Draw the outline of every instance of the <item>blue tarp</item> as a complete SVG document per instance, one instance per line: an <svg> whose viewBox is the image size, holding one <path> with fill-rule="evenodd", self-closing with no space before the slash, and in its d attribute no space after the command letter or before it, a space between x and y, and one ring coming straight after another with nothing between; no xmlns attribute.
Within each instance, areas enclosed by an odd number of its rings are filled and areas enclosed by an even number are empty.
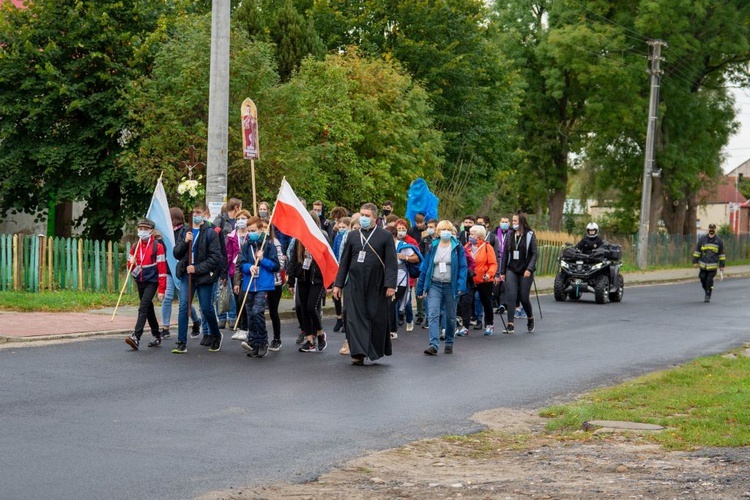
<svg viewBox="0 0 750 500"><path fill-rule="evenodd" d="M439 200L429 189L425 180L420 177L411 183L408 193L407 200L406 217L414 226L415 222L415 217L417 213L423 213L425 216L425 220L433 219L438 219L438 210Z"/></svg>

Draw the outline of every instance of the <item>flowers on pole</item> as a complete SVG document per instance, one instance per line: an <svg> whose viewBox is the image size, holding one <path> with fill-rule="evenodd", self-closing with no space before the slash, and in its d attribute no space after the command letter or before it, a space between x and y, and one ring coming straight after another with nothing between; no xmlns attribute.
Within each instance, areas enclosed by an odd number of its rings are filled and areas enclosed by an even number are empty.
<svg viewBox="0 0 750 500"><path fill-rule="evenodd" d="M177 189L178 194L183 207L192 210L196 201L201 200L205 197L205 188L202 182L202 176L200 176L196 179L187 179L183 177Z"/></svg>

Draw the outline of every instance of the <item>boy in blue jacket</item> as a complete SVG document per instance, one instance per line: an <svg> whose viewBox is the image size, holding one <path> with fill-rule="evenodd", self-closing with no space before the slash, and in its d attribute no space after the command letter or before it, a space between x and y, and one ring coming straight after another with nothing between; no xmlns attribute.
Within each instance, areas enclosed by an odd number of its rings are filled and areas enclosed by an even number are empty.
<svg viewBox="0 0 750 500"><path fill-rule="evenodd" d="M241 249L239 261L237 265L234 277L234 292L242 296L247 295L245 303L248 325L248 341L241 344L243 348L249 351L247 356L263 358L268 353L268 336L265 321L265 311L267 303L267 292L275 290L275 272L279 271L280 266L275 245L270 241L264 244L268 237L267 233L261 232L262 222L260 218L254 216L247 221L248 237Z"/></svg>

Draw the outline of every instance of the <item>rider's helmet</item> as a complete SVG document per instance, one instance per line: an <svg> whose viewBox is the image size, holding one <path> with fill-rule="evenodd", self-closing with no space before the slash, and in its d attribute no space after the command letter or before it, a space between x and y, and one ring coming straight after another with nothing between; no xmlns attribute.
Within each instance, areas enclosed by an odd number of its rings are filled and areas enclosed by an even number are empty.
<svg viewBox="0 0 750 500"><path fill-rule="evenodd" d="M599 234L599 228L598 224L594 222L590 222L586 227L586 229L587 235L589 239L595 239Z"/></svg>

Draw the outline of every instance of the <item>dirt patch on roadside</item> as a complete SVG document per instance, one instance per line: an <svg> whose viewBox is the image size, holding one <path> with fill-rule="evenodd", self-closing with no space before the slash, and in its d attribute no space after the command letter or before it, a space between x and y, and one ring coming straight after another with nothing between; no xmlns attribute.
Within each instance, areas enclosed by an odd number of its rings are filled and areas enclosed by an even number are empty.
<svg viewBox="0 0 750 500"><path fill-rule="evenodd" d="M750 498L750 448L703 449L693 452L670 452L643 440L635 433L617 433L593 436L586 440L563 440L544 431L544 420L531 411L501 409L477 413L473 419L487 426L488 430L470 436L452 436L413 442L402 447L378 452L352 460L342 467L326 473L315 481L303 484L278 484L212 493L201 498L207 500L276 499L280 498L341 500L406 498L420 500L440 498L537 499L569 498L584 499L618 498L684 498L707 499Z"/></svg>

